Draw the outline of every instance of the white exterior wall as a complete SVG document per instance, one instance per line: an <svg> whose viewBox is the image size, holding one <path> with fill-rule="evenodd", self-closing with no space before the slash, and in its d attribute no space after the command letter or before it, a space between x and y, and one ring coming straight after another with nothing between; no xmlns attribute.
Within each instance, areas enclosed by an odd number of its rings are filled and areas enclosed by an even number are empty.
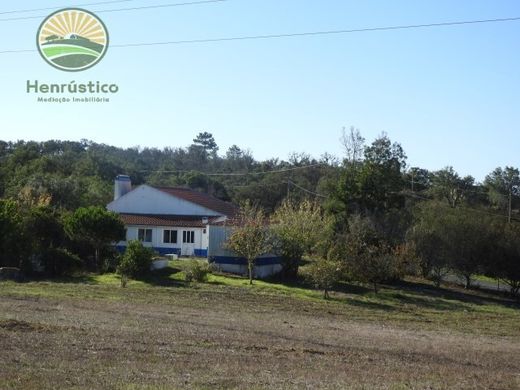
<svg viewBox="0 0 520 390"><path fill-rule="evenodd" d="M208 259L215 257L237 257L236 253L224 248L224 244L232 233L233 229L232 227L210 225L207 230L209 242L208 251ZM282 270L282 264L267 264L265 265L255 265L254 270L254 277L263 278L277 273ZM225 272L244 275L248 275L248 268L246 264L229 264L215 264L219 269ZM264 258L275 257L275 254L270 253L262 255L258 258Z"/></svg>
<svg viewBox="0 0 520 390"><path fill-rule="evenodd" d="M126 226L127 232L126 241L122 241L117 244L119 246L126 246L129 241L138 239L138 229L152 229L152 242L143 242L143 245L147 247L181 249L183 255L185 254L191 256L194 249L208 249L208 230L205 228L197 228L162 226L131 225ZM163 238L164 230L177 230L177 243L164 243ZM194 244L183 243L183 231L194 231ZM188 250L185 253L182 249ZM206 229L206 233L202 232Z"/></svg>
<svg viewBox="0 0 520 390"><path fill-rule="evenodd" d="M189 215L212 216L219 216L220 214L215 211L171 195L147 185L141 185L130 192L113 201L107 205L107 209L118 213L141 214L170 215Z"/></svg>

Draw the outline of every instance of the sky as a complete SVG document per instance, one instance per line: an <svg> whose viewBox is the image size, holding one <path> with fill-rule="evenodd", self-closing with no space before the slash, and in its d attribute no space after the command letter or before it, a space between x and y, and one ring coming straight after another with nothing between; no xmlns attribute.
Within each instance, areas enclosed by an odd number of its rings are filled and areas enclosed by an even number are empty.
<svg viewBox="0 0 520 390"><path fill-rule="evenodd" d="M343 153L339 140L342 127L356 126L369 143L382 132L403 146L410 166L436 170L451 164L461 175L471 174L479 180L498 166L520 166L520 21L459 26L257 40L132 47L109 47L104 58L92 68L81 72L66 72L53 68L42 59L36 49L35 37L39 25L52 10L10 14L1 12L48 7L57 9L103 0L53 1L1 1L0 8L0 51L26 49L31 51L20 53L0 53L0 138L7 141L60 139L73 140L87 139L120 147L185 147L202 131L212 132L223 154L233 144L250 150L256 159L287 158L293 152L305 152L317 158L325 152L341 157ZM520 2L516 0L429 0L358 1L340 0L229 0L221 2L187 5L167 8L97 13L109 30L110 45L262 35L512 17L520 17ZM36 102L36 94L26 94L27 79L46 84L97 81L119 85L119 92L111 97L110 103L58 104ZM94 12L113 9L185 2L180 0L138 0L81 7ZM3 19L27 16L36 18L7 21Z"/></svg>

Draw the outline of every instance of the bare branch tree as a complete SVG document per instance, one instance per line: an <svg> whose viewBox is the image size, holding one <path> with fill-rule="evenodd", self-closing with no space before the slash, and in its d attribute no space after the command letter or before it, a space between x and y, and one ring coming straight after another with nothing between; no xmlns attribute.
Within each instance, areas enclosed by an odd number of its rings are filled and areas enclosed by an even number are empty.
<svg viewBox="0 0 520 390"><path fill-rule="evenodd" d="M352 125L348 131L345 126L342 129L342 134L340 138L340 141L344 149L346 156L346 160L349 162L353 162L360 161L363 156L365 139L361 135L360 131L354 127Z"/></svg>

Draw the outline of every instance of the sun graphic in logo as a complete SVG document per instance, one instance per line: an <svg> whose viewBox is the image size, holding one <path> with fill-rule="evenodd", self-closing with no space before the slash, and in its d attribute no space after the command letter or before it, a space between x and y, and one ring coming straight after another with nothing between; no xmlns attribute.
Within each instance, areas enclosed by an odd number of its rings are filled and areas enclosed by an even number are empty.
<svg viewBox="0 0 520 390"><path fill-rule="evenodd" d="M108 47L108 32L102 21L94 14L86 10L74 8L70 8L57 11L47 17L42 23L37 34L37 46L40 53L45 60L54 67L66 71L80 71L90 68L102 59Z"/></svg>

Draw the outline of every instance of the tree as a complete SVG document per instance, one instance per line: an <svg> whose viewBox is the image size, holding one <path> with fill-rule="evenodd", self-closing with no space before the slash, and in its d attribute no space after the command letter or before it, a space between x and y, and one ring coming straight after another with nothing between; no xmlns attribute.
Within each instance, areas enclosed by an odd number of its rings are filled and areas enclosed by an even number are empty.
<svg viewBox="0 0 520 390"><path fill-rule="evenodd" d="M425 204L416 211L416 222L410 228L407 233L406 238L407 243L413 246L419 259L423 278L429 278L434 282L436 287L440 287L442 280L449 272L447 255L443 244L441 230L439 226L442 223L436 218L437 212L443 212L433 207L423 207L430 204Z"/></svg>
<svg viewBox="0 0 520 390"><path fill-rule="evenodd" d="M44 39L48 42L49 42L59 39L59 36L58 36L54 34L49 36L48 36Z"/></svg>
<svg viewBox="0 0 520 390"><path fill-rule="evenodd" d="M133 240L129 242L124 254L117 268L117 272L121 275L121 287L126 287L127 279L146 275L150 271L150 267L152 263L153 255L153 250L144 246L139 240Z"/></svg>
<svg viewBox="0 0 520 390"><path fill-rule="evenodd" d="M332 195L327 208L334 213L339 213L344 221L349 214L359 214L367 215L381 213L392 208L400 208L404 203L401 193L404 184L403 175L406 164L406 156L399 143L392 143L384 133L369 146L365 148L363 162L356 164L348 164L344 167L336 188Z"/></svg>
<svg viewBox="0 0 520 390"><path fill-rule="evenodd" d="M286 199L271 217L272 230L280 250L284 263L283 273L285 277L292 278L297 276L299 263L305 253L310 254L315 250L320 243L327 240L330 232L331 222L330 218L324 216L319 205L315 202L307 200L297 203L288 199Z"/></svg>
<svg viewBox="0 0 520 390"><path fill-rule="evenodd" d="M71 238L80 242L85 242L94 249L94 260L96 269L100 268L100 251L111 243L117 242L125 238L125 228L119 216L115 213L108 211L101 207L92 206L79 208L66 219L65 227L68 234Z"/></svg>
<svg viewBox="0 0 520 390"><path fill-rule="evenodd" d="M442 199L448 202L449 206L453 208L457 207L462 201L466 199L474 184L474 177L468 176L461 178L455 170L450 166L434 173L433 172L432 180L431 193L438 199Z"/></svg>
<svg viewBox="0 0 520 390"><path fill-rule="evenodd" d="M349 130L344 127L342 129L342 134L340 140L345 152L346 157L345 160L348 163L355 163L361 160L363 156L364 146L365 139L362 136L359 130L351 126Z"/></svg>
<svg viewBox="0 0 520 390"><path fill-rule="evenodd" d="M495 207L502 210L508 210L508 220L511 221L511 215L512 209L517 202L520 195L520 178L519 169L507 166L503 169L499 167L485 177L484 187L488 190L488 198L491 204Z"/></svg>
<svg viewBox="0 0 520 390"><path fill-rule="evenodd" d="M428 170L417 167L411 167L405 176L406 183L406 187L408 187L411 191L415 192L419 192L424 191L429 189L431 185L431 174Z"/></svg>
<svg viewBox="0 0 520 390"><path fill-rule="evenodd" d="M218 147L212 134L208 132L202 132L197 135L195 139L193 139L194 144L202 147L208 154L212 154L215 155L218 150Z"/></svg>
<svg viewBox="0 0 520 390"><path fill-rule="evenodd" d="M400 266L400 256L396 256L393 249L385 242L375 228L370 219L356 216L349 220L349 231L347 235L346 250L345 259L347 270L353 279L362 282L372 284L376 295L378 291L378 285L382 282L400 277L400 272L405 268Z"/></svg>
<svg viewBox="0 0 520 390"><path fill-rule="evenodd" d="M26 254L26 250L24 242L23 225L23 217L21 211L14 200L0 199L0 266L17 267L22 268L24 258Z"/></svg>
<svg viewBox="0 0 520 390"><path fill-rule="evenodd" d="M256 259L263 254L267 253L271 248L269 233L268 229L264 222L266 222L264 213L260 208L253 206L248 202L243 205L240 209L236 221L236 226L233 227L233 231L226 242L225 247L247 260L249 283L252 284L254 267Z"/></svg>
<svg viewBox="0 0 520 390"><path fill-rule="evenodd" d="M36 206L26 210L23 220L24 228L32 258L40 262L44 269L45 273L51 276L57 276L62 275L77 268L82 264L79 258L63 248L65 245L65 235L63 223L61 216L56 210L49 206Z"/></svg>
<svg viewBox="0 0 520 390"><path fill-rule="evenodd" d="M490 253L490 246L492 242L489 232L490 218L486 215L472 209L458 208L453 208L445 204L433 200L419 205L416 210L416 221L407 234L408 241L413 244L416 252L422 261L423 276L432 278L436 285L439 286L444 276L452 271L464 279L466 288L471 286L471 277L476 273L482 270Z"/></svg>
<svg viewBox="0 0 520 390"><path fill-rule="evenodd" d="M329 292L338 282L341 278L342 274L342 266L340 262L327 259L321 258L312 264L310 268L310 276L316 287L323 290L325 300L329 298Z"/></svg>
<svg viewBox="0 0 520 390"><path fill-rule="evenodd" d="M510 287L510 291L512 295L517 295L520 291L520 227L519 223L507 224L497 222L492 226L494 234L493 242L496 244L493 246L494 252L487 265L487 273L502 280Z"/></svg>

